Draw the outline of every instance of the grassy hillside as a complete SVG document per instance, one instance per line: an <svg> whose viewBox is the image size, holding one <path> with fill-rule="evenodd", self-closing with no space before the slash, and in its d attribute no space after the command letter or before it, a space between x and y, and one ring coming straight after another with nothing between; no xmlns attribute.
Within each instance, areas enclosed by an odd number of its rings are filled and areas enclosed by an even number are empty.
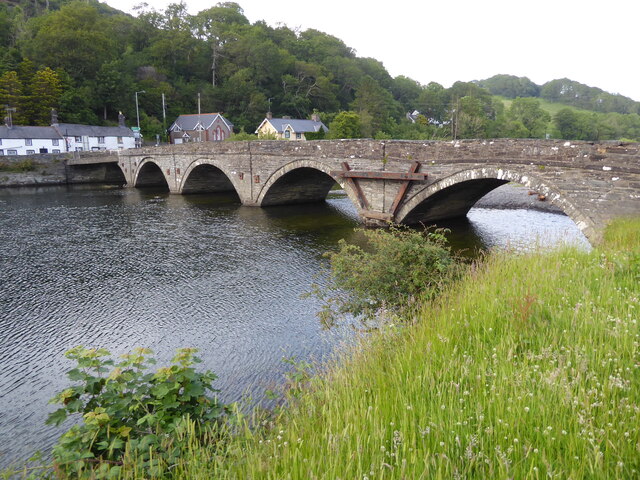
<svg viewBox="0 0 640 480"><path fill-rule="evenodd" d="M568 108L579 112L588 113L594 113L590 110L581 109L564 104L556 102L552 102L541 98L535 98L539 101L541 108L548 112L552 117L559 111L562 109ZM508 98L500 96L494 96L494 98L498 99L504 103L506 109L508 109L513 101L513 99Z"/></svg>

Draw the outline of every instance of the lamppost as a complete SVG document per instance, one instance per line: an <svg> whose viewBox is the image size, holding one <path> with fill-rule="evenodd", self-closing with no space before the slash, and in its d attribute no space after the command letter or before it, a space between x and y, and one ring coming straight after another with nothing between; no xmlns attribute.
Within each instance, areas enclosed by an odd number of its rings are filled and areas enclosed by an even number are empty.
<svg viewBox="0 0 640 480"><path fill-rule="evenodd" d="M138 98L138 94L141 93L146 93L146 91L142 90L144 91L136 91L135 94L136 111L137 123L138 131L140 128L139 115Z"/></svg>

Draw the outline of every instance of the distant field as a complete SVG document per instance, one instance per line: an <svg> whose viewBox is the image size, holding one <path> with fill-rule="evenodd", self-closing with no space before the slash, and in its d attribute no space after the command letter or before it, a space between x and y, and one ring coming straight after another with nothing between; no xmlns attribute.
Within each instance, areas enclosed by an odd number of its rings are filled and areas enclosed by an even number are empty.
<svg viewBox="0 0 640 480"><path fill-rule="evenodd" d="M541 98L535 98L540 102L540 106L549 113L552 117L559 111L564 108L569 108L581 112L588 112L592 113L592 111L581 109L576 108L571 106L556 102L551 102ZM506 109L508 109L513 101L513 99L508 98L500 96L494 96L494 98L501 100L504 104Z"/></svg>

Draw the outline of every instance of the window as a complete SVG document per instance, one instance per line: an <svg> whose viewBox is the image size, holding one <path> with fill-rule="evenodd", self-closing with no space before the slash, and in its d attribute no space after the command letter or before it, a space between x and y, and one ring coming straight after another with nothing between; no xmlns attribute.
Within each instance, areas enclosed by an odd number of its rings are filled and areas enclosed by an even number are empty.
<svg viewBox="0 0 640 480"><path fill-rule="evenodd" d="M2 145L2 140L0 137L0 145Z"/></svg>
<svg viewBox="0 0 640 480"><path fill-rule="evenodd" d="M82 142L82 138L79 136L75 136L75 141L76 143L80 143Z"/></svg>
<svg viewBox="0 0 640 480"><path fill-rule="evenodd" d="M25 139L25 146L32 146L32 139Z"/></svg>
<svg viewBox="0 0 640 480"><path fill-rule="evenodd" d="M0 156L3 156L4 154L4 150L2 149L0 149Z"/></svg>
<svg viewBox="0 0 640 480"><path fill-rule="evenodd" d="M105 137L103 136L99 136L98 139L98 143L100 144L104 144L105 142Z"/></svg>
<svg viewBox="0 0 640 480"><path fill-rule="evenodd" d="M284 138L289 139L290 137L291 132L288 130L287 129L284 133Z"/></svg>
<svg viewBox="0 0 640 480"><path fill-rule="evenodd" d="M81 147L77 147L76 146L75 151L83 151L83 148Z"/></svg>
<svg viewBox="0 0 640 480"><path fill-rule="evenodd" d="M119 144L123 144L123 137L119 136L118 138L117 136L117 143Z"/></svg>
<svg viewBox="0 0 640 480"><path fill-rule="evenodd" d="M302 134L300 133L296 133L296 139L299 140L302 138Z"/></svg>
<svg viewBox="0 0 640 480"><path fill-rule="evenodd" d="M35 151L33 150L26 150L26 154L35 154Z"/></svg>
<svg viewBox="0 0 640 480"><path fill-rule="evenodd" d="M54 146L58 146L59 144L59 140L57 139L53 139L52 141L52 145Z"/></svg>
<svg viewBox="0 0 640 480"><path fill-rule="evenodd" d="M7 155L17 155L17 150L13 150L9 149L11 150L7 150Z"/></svg>
<svg viewBox="0 0 640 480"><path fill-rule="evenodd" d="M61 153L59 149L54 149L53 148L52 153L56 154L54 153Z"/></svg>
<svg viewBox="0 0 640 480"><path fill-rule="evenodd" d="M100 149L100 147L97 147L95 146L90 149L93 151L99 151Z"/></svg>

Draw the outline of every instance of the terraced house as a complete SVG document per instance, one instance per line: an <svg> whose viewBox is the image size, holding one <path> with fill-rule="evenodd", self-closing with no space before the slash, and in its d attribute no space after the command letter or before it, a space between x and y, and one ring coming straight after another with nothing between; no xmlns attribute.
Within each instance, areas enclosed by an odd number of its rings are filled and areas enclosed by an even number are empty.
<svg viewBox="0 0 640 480"><path fill-rule="evenodd" d="M0 126L0 155L27 155L53 153L62 153L72 151L88 151L121 150L135 147L134 132L124 125L124 116L120 115L119 126L97 126L77 124L58 123L57 116L54 111L51 126L17 126L6 120L5 126Z"/></svg>

